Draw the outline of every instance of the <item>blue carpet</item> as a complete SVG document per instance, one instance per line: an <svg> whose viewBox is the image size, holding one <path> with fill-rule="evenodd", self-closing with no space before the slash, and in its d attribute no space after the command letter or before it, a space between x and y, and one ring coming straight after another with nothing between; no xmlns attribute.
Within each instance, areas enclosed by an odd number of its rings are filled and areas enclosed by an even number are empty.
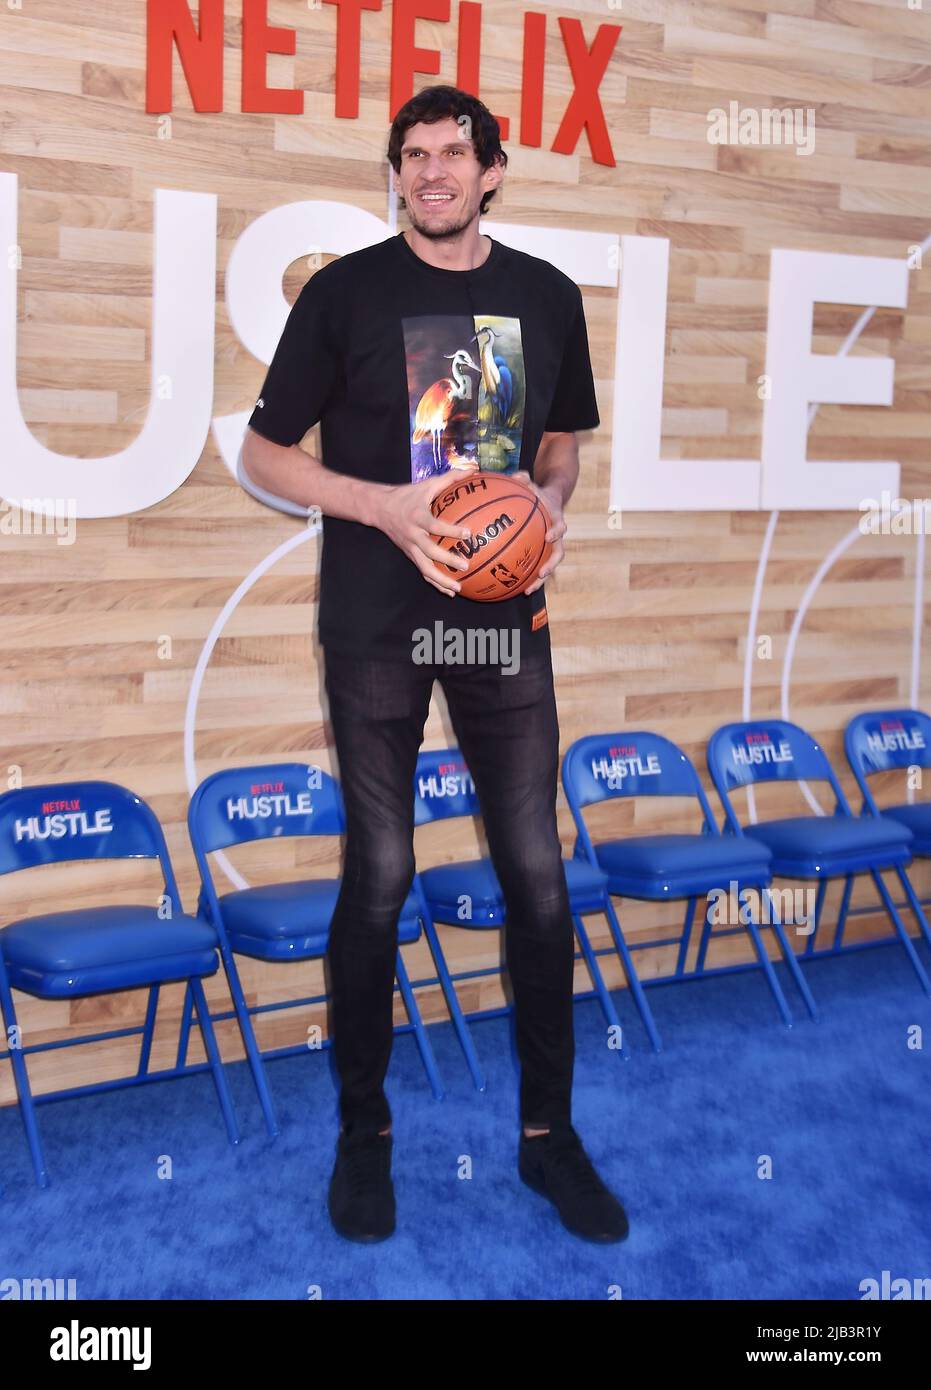
<svg viewBox="0 0 931 1390"><path fill-rule="evenodd" d="M330 1052L277 1060L268 1066L283 1132L274 1142L267 1137L245 1063L228 1068L244 1139L236 1151L227 1144L211 1079L203 1075L44 1106L38 1112L53 1186L36 1189L17 1108L0 1111L0 1278L75 1278L78 1298L306 1299L314 1288L327 1299L606 1299L619 1287L624 1299L858 1299L861 1279L931 1276L931 1180L927 1157L929 1094L928 1049L909 1049L908 1029L931 1023L931 1008L899 947L889 946L805 966L824 1018L811 1023L781 966L778 971L797 1020L786 1030L758 971L649 991L666 1050L654 1056L626 991L617 996L633 1054L628 1062L606 1048L602 1014L594 1001L578 1004L574 1121L592 1157L628 1208L632 1234L622 1246L594 1247L566 1234L549 1205L516 1177L516 1072L509 1019L475 1024L475 1041L490 1081L485 1095L475 1094L450 1026L429 1030L448 1092L443 1103L431 1099L412 1036L396 1039L388 1086L394 1117L398 1232L374 1248L347 1244L330 1231L324 1203L335 1138L335 1093ZM158 1179L159 1155L172 1158L172 1179ZM761 1155L771 1158L772 1177L759 1178ZM460 1179L464 1155L471 1161L471 1179Z"/></svg>

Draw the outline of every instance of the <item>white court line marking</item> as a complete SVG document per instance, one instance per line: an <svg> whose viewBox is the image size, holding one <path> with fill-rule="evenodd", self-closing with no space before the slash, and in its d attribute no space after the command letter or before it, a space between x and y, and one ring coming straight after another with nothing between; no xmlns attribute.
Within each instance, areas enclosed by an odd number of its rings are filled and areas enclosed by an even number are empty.
<svg viewBox="0 0 931 1390"><path fill-rule="evenodd" d="M912 652L909 698L911 708L918 709L920 682L921 642L923 623L923 594L925 563L925 534L926 510L922 507L922 522L916 538L915 579L913 607ZM907 802L913 805L916 791L909 777L907 789Z"/></svg>
<svg viewBox="0 0 931 1390"><path fill-rule="evenodd" d="M779 512L775 510L771 515L761 550L748 620L747 647L744 666L743 720L751 719L753 663L759 609L764 578ZM919 533L916 554L915 597L913 614L910 695L912 708L917 708L919 693L925 548L923 530ZM797 615L784 659L782 682L782 718L789 720L789 677L799 625ZM838 352L838 356L846 356L875 313L877 306L871 306L862 312ZM803 600L807 610L823 575L841 551L836 546L826 566L823 561ZM825 814L805 781L800 786L811 807L819 814ZM756 823L752 786L747 786L751 823ZM810 404L808 420L809 431L819 408L819 402ZM919 246L919 257L931 248L931 233ZM853 542L849 536L839 544L844 550ZM858 526L852 537L860 534ZM910 788L909 799L914 799Z"/></svg>
<svg viewBox="0 0 931 1390"><path fill-rule="evenodd" d="M307 542L322 529L318 521L301 530L270 552L241 582L223 606L212 627L199 656L193 674L186 707L184 726L184 760L189 796L193 794L198 782L194 746L197 706L206 669L216 644L228 620L242 599L262 576L282 557L298 546ZM250 886L222 851L216 851L215 860L235 888L242 889Z"/></svg>

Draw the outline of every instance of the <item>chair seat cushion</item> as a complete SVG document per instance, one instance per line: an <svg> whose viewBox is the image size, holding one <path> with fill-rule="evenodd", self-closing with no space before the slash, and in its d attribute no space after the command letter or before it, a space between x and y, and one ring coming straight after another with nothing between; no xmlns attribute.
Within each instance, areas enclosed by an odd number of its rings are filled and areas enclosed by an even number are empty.
<svg viewBox="0 0 931 1390"><path fill-rule="evenodd" d="M595 845L599 865L607 872L610 892L617 895L650 900L678 898L704 894L715 888L727 888L733 879L746 886L769 884L772 874L769 852L762 846L734 835L675 834L671 833L626 838Z"/></svg>
<svg viewBox="0 0 931 1390"><path fill-rule="evenodd" d="M206 921L184 915L163 921L152 907L136 905L81 909L20 919L0 931L0 945L13 987L42 998L79 996L213 974L218 968L216 933Z"/></svg>
<svg viewBox="0 0 931 1390"><path fill-rule="evenodd" d="M931 802L918 802L911 804L898 805L883 809L882 816L904 826L913 834L912 854L922 856L931 856Z"/></svg>
<svg viewBox="0 0 931 1390"><path fill-rule="evenodd" d="M223 921L231 947L235 953L266 960L307 959L323 956L327 949L330 924L340 890L340 880L321 878L255 887L228 893L220 898ZM399 945L418 940L420 933L417 901L412 888L403 906L399 926Z"/></svg>
<svg viewBox="0 0 931 1390"><path fill-rule="evenodd" d="M491 860L484 858L446 864L422 871L420 878L434 921L469 928L492 928L501 926L506 919L506 906L502 889ZM563 859L571 908L576 912L599 910L605 902L606 878L603 872L583 860Z"/></svg>
<svg viewBox="0 0 931 1390"><path fill-rule="evenodd" d="M774 873L790 877L826 878L867 869L907 863L911 857L912 832L898 822L874 817L832 816L812 815L775 820L746 826L745 835L764 844L772 851Z"/></svg>

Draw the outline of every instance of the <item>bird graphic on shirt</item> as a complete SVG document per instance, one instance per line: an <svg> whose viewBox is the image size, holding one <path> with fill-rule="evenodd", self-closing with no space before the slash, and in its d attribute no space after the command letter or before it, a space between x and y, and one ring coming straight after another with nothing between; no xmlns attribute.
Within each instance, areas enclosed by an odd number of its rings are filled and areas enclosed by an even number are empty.
<svg viewBox="0 0 931 1390"><path fill-rule="evenodd" d="M467 368L479 374L483 370L474 362L468 350L460 348L451 354L444 354L451 362L451 376L438 379L423 393L416 408L412 438L413 444L431 437L434 466L438 472L443 469L442 448L442 438L458 402L471 397L472 382L465 372Z"/></svg>
<svg viewBox="0 0 931 1390"><path fill-rule="evenodd" d="M490 324L482 324L472 339L478 343L481 366L481 376L486 400L490 403L493 419L503 428L507 428L513 400L513 383L512 374L505 358L494 352L495 339L502 335Z"/></svg>

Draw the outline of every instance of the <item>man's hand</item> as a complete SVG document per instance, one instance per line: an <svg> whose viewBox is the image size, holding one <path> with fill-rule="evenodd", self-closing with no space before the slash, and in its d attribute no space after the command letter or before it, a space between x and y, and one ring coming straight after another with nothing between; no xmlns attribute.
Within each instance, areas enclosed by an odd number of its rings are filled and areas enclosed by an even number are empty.
<svg viewBox="0 0 931 1390"><path fill-rule="evenodd" d="M562 493L556 488L548 489L535 484L526 471L519 471L509 475L509 481L516 481L526 486L540 498L551 518L552 525L546 533L545 540L551 543L553 547L550 555L533 583L525 589L524 593L529 595L541 587L545 580L555 569L564 557L564 548L562 538L567 530L562 507Z"/></svg>
<svg viewBox="0 0 931 1390"><path fill-rule="evenodd" d="M436 496L447 488L461 470L448 471L417 483L380 488L377 502L371 518L372 523L385 533L414 563L428 583L452 598L461 587L444 568L451 565L462 571L469 570L468 562L456 553L442 549L431 537L437 535L467 539L471 534L468 527L440 521L431 514L430 505Z"/></svg>

